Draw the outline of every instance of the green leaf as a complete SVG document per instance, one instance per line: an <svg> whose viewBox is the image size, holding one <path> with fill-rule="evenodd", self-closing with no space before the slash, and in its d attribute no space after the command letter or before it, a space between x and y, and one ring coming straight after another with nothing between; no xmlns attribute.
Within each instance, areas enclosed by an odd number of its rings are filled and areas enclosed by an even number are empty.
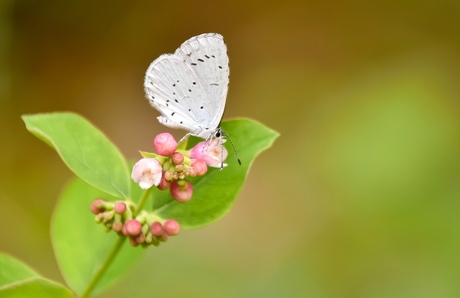
<svg viewBox="0 0 460 298"><path fill-rule="evenodd" d="M0 298L30 298L45 298L54 297L58 298L63 297L72 297L72 292L58 283L47 279L40 276L30 268L18 260L8 255L0 253Z"/></svg>
<svg viewBox="0 0 460 298"><path fill-rule="evenodd" d="M76 178L65 187L54 212L51 227L51 234L52 242L59 266L64 277L69 286L78 294L82 294L88 286L115 246L121 238L112 231L107 233L104 226L95 222L95 215L90 212L90 204L96 198L103 198L109 201L116 201L117 199L91 186L80 179ZM134 249L125 241L114 261L96 287L94 293L98 293L112 285L119 279L142 257L146 250L139 247ZM141 197L141 191L133 189L135 197Z"/></svg>
<svg viewBox="0 0 460 298"><path fill-rule="evenodd" d="M78 115L71 113L51 113L47 114L26 115L22 116L28 130L56 150L66 165L79 177L88 183L114 196L122 198L128 198L130 191L130 174L125 160L117 148L106 137L106 136L85 119Z"/></svg>
<svg viewBox="0 0 460 298"><path fill-rule="evenodd" d="M156 188L152 193L152 199L154 203L154 209L158 214L164 218L172 218L178 220L183 228L189 229L196 228L206 225L218 219L227 213L231 208L237 197L243 185L251 165L258 154L270 147L279 134L276 132L255 121L246 119L237 119L239 120L226 121L222 123L222 128L231 138L242 164L241 167L238 163L229 140L225 145L230 154L225 162L229 165L222 170L214 168L208 168L208 172L202 177L198 177L191 180L194 189L192 199L186 203L179 203L171 198L169 191L160 191ZM190 142L195 143L199 140L195 139ZM267 173L267 179L271 174Z"/></svg>

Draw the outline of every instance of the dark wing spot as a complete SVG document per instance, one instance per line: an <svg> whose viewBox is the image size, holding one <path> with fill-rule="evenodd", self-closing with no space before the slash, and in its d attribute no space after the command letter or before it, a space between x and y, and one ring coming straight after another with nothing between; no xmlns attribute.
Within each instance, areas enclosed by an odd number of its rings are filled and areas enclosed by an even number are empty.
<svg viewBox="0 0 460 298"><path fill-rule="evenodd" d="M215 56L213 55L210 57L215 58Z"/></svg>
<svg viewBox="0 0 460 298"><path fill-rule="evenodd" d="M214 86L218 86L220 85L216 83L212 83L210 85Z"/></svg>
<svg viewBox="0 0 460 298"><path fill-rule="evenodd" d="M179 100L175 99L175 102L178 103L178 101Z"/></svg>
<svg viewBox="0 0 460 298"><path fill-rule="evenodd" d="M211 58L207 55L204 56L208 59Z"/></svg>
<svg viewBox="0 0 460 298"><path fill-rule="evenodd" d="M180 121L180 124L183 124L183 121Z"/></svg>
<svg viewBox="0 0 460 298"><path fill-rule="evenodd" d="M203 106L201 106L200 109L203 109Z"/></svg>
<svg viewBox="0 0 460 298"><path fill-rule="evenodd" d="M175 91L174 93L173 91L173 95L176 95Z"/></svg>
<svg viewBox="0 0 460 298"><path fill-rule="evenodd" d="M175 112L172 112L171 116L174 116Z"/></svg>
<svg viewBox="0 0 460 298"><path fill-rule="evenodd" d="M188 109L189 112L191 112L191 109Z"/></svg>
<svg viewBox="0 0 460 298"><path fill-rule="evenodd" d="M174 87L177 85L175 84L171 85Z"/></svg>
<svg viewBox="0 0 460 298"><path fill-rule="evenodd" d="M202 59L198 59L198 61L203 62L205 61Z"/></svg>
<svg viewBox="0 0 460 298"><path fill-rule="evenodd" d="M186 55L190 57L191 55L191 53L189 53Z"/></svg>
<svg viewBox="0 0 460 298"><path fill-rule="evenodd" d="M196 66L198 64L194 63L191 63L192 66Z"/></svg>
<svg viewBox="0 0 460 298"><path fill-rule="evenodd" d="M175 81L178 83L179 83L179 80Z"/></svg>
<svg viewBox="0 0 460 298"><path fill-rule="evenodd" d="M222 69L222 66L217 66L221 69Z"/></svg>
<svg viewBox="0 0 460 298"><path fill-rule="evenodd" d="M192 90L190 89L187 90L190 92L192 92Z"/></svg>
<svg viewBox="0 0 460 298"><path fill-rule="evenodd" d="M191 83L194 85L196 85L196 82Z"/></svg>

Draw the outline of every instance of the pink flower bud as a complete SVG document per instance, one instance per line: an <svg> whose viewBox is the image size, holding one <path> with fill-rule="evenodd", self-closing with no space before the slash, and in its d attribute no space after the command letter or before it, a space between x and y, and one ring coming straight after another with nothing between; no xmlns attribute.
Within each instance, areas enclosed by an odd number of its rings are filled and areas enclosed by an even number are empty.
<svg viewBox="0 0 460 298"><path fill-rule="evenodd" d="M163 171L163 173L159 184L157 185L158 189L163 190L168 189L170 185L170 182L165 179L165 176Z"/></svg>
<svg viewBox="0 0 460 298"><path fill-rule="evenodd" d="M176 171L178 172L182 172L184 168L183 164L178 164L180 165L176 165Z"/></svg>
<svg viewBox="0 0 460 298"><path fill-rule="evenodd" d="M116 204L115 202L114 209L115 213L119 214L123 214L126 210L127 208L125 203L123 202L117 202Z"/></svg>
<svg viewBox="0 0 460 298"><path fill-rule="evenodd" d="M144 234L139 234L139 235L135 237L135 241L139 244L141 244L145 242L145 238Z"/></svg>
<svg viewBox="0 0 460 298"><path fill-rule="evenodd" d="M169 156L173 154L176 150L178 146L177 142L176 141L172 135L168 133L161 133L156 136L154 140L154 147L157 153L163 156Z"/></svg>
<svg viewBox="0 0 460 298"><path fill-rule="evenodd" d="M165 231L167 235L172 236L177 235L180 231L180 225L177 221L172 219L169 219L165 221L164 226L164 231Z"/></svg>
<svg viewBox="0 0 460 298"><path fill-rule="evenodd" d="M141 232L141 226L140 222L135 219L131 219L126 221L123 228L124 232L126 231L126 235L131 236L136 236L140 234Z"/></svg>
<svg viewBox="0 0 460 298"><path fill-rule="evenodd" d="M227 166L223 161L227 158L228 152L222 144L225 142L220 142L221 139L214 139L208 142L201 142L195 145L190 151L190 158L195 159L203 160L208 166L212 167L216 167Z"/></svg>
<svg viewBox="0 0 460 298"><path fill-rule="evenodd" d="M172 162L176 165L182 164L184 161L184 157L181 153L177 152L174 152L172 155Z"/></svg>
<svg viewBox="0 0 460 298"><path fill-rule="evenodd" d="M163 242L167 241L168 237L169 236L165 233L167 232L163 232L163 233L159 238L158 236L158 241L159 239L162 243Z"/></svg>
<svg viewBox="0 0 460 298"><path fill-rule="evenodd" d="M191 183L187 181L183 180L179 180L179 183L176 179L171 182L170 188L170 192L171 196L179 202L186 202L190 200L192 196L193 192L193 188ZM183 184L182 183L186 184L183 186L179 186L179 184Z"/></svg>
<svg viewBox="0 0 460 298"><path fill-rule="evenodd" d="M122 231L123 225L121 222L114 222L112 226L112 230L116 232L118 232Z"/></svg>
<svg viewBox="0 0 460 298"><path fill-rule="evenodd" d="M136 247L140 244L136 241L137 240L133 238L129 238L130 244L131 246Z"/></svg>
<svg viewBox="0 0 460 298"><path fill-rule="evenodd" d="M126 225L123 225L122 228L121 233L126 236L129 236L128 232L126 228Z"/></svg>
<svg viewBox="0 0 460 298"><path fill-rule="evenodd" d="M192 162L192 167L194 171L194 175L199 176L203 176L207 171L207 166L206 162L200 159L197 159Z"/></svg>
<svg viewBox="0 0 460 298"><path fill-rule="evenodd" d="M101 213L105 211L104 205L105 201L102 199L98 198L94 200L93 201L90 206L90 209L93 214L97 214Z"/></svg>
<svg viewBox="0 0 460 298"><path fill-rule="evenodd" d="M173 173L169 172L171 171L167 171L165 172L164 173L164 177L166 181L170 181L173 180Z"/></svg>
<svg viewBox="0 0 460 298"><path fill-rule="evenodd" d="M132 173L132 177L133 181L139 184L142 189L147 189L153 186L153 185L157 186L160 182L162 174L162 167L160 163L156 159L152 158L142 158L134 165Z"/></svg>
<svg viewBox="0 0 460 298"><path fill-rule="evenodd" d="M155 236L161 236L163 233L163 228L161 224L162 223L157 222L154 222L151 226L151 233Z"/></svg>

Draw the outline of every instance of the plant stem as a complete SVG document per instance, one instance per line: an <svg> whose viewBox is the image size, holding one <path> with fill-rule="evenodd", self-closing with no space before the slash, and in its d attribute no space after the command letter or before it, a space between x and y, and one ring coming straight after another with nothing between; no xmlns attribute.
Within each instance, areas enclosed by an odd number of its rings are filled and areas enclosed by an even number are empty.
<svg viewBox="0 0 460 298"><path fill-rule="evenodd" d="M88 286L84 292L81 296L81 298L85 298L89 297L91 293L102 278L114 260L118 253L122 247L127 237L121 236L123 237L119 237L111 251L106 259L102 265L93 277ZM133 218L138 214L140 210L142 210L148 198L150 192L150 188L144 191L144 192L138 204L137 208L135 208L135 212L133 214Z"/></svg>
<svg viewBox="0 0 460 298"><path fill-rule="evenodd" d="M138 201L138 205L134 214L134 217L138 214L140 210L142 210L147 200L150 193L151 188L145 190L139 202Z"/></svg>
<svg viewBox="0 0 460 298"><path fill-rule="evenodd" d="M110 253L102 265L93 277L90 283L83 294L82 293L81 298L85 298L89 297L89 296L105 273L115 258L121 248L123 244L126 239L126 237L120 237L115 244Z"/></svg>

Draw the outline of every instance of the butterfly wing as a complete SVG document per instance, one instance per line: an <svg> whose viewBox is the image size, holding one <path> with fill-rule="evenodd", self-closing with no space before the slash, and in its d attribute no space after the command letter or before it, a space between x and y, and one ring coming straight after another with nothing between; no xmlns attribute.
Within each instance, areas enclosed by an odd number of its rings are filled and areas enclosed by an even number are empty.
<svg viewBox="0 0 460 298"><path fill-rule="evenodd" d="M191 38L183 43L176 51L175 54L191 67L207 96L205 101L197 105L205 107L200 110L200 114L196 115L200 122L213 131L218 127L224 112L229 82L229 61L227 53L227 48L221 35L214 33L208 33Z"/></svg>
<svg viewBox="0 0 460 298"><path fill-rule="evenodd" d="M144 84L146 95L150 102L162 115L157 118L161 123L169 127L185 129L193 135L207 139L217 129L224 111L229 80L229 72L227 50L222 36L214 33L209 33L193 37L182 44L174 54L164 54L151 63L146 73Z"/></svg>
<svg viewBox="0 0 460 298"><path fill-rule="evenodd" d="M146 73L144 84L146 95L152 106L158 110L162 115L158 117L159 122L169 127L185 129L194 135L199 135L203 129L200 124L200 119L196 116L200 114L200 107L199 102L204 102L206 98L206 94L204 90L198 82L199 80L191 68L176 55L172 54L164 54L151 63Z"/></svg>

